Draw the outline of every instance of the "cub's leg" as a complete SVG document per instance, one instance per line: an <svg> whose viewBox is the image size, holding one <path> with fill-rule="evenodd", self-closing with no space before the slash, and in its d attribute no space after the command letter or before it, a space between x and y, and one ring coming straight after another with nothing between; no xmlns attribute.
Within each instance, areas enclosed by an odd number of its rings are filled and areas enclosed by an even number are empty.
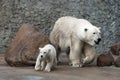
<svg viewBox="0 0 120 80"><path fill-rule="evenodd" d="M35 70L40 70L41 69L41 65L40 56L38 56L36 62L35 66Z"/></svg>
<svg viewBox="0 0 120 80"><path fill-rule="evenodd" d="M45 71L50 72L53 64L50 62L48 62L45 68Z"/></svg>
<svg viewBox="0 0 120 80"><path fill-rule="evenodd" d="M47 62L43 61L41 63L41 70L44 70L46 65L46 63Z"/></svg>

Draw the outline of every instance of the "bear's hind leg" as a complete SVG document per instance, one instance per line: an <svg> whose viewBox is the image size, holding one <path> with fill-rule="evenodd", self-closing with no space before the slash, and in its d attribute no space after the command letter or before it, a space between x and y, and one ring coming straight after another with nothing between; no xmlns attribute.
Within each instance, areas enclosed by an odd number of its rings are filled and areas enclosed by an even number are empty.
<svg viewBox="0 0 120 80"><path fill-rule="evenodd" d="M61 63L59 59L59 58L61 51L60 47L57 47L56 51L57 55L56 54L57 59L58 60L56 60L58 65Z"/></svg>

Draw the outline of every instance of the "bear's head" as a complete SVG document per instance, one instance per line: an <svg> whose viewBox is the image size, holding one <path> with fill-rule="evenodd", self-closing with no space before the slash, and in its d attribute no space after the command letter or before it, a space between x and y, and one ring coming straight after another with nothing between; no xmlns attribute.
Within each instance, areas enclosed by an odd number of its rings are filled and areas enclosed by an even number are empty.
<svg viewBox="0 0 120 80"><path fill-rule="evenodd" d="M98 28L94 26L93 27L93 28L88 27L90 28L86 28L84 29L86 37L85 42L86 42L93 46L93 45L97 44L98 45L100 43L101 39L101 33L100 28Z"/></svg>
<svg viewBox="0 0 120 80"><path fill-rule="evenodd" d="M39 49L39 57L42 59L46 59L49 55L50 49L40 48Z"/></svg>
<svg viewBox="0 0 120 80"><path fill-rule="evenodd" d="M96 45L97 44L98 45L101 40L101 33L100 28L97 27L90 24L91 25L80 27L78 30L80 31L76 33L79 33L77 34L81 41L82 40L84 42L85 42L91 45L92 46Z"/></svg>

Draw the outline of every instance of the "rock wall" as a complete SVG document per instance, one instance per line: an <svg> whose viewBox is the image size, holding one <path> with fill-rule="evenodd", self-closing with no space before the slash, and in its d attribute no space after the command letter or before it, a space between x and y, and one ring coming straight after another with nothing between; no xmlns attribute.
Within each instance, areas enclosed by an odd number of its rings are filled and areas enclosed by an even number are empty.
<svg viewBox="0 0 120 80"><path fill-rule="evenodd" d="M38 29L48 36L53 27L54 23L59 17L66 16L74 16L80 18L84 18L88 20L93 24L97 26L101 27L102 33L102 40L101 44L97 47L97 51L99 52L108 50L109 48L112 44L113 43L120 41L120 0L0 0L0 53L6 51L7 47L18 30L20 26L24 23L29 23L37 27L38 27Z"/></svg>

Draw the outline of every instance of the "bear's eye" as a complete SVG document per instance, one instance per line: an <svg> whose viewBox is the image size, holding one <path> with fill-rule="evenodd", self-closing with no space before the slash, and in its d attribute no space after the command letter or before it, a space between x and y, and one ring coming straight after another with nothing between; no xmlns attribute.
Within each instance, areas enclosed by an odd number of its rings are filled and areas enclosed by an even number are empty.
<svg viewBox="0 0 120 80"><path fill-rule="evenodd" d="M95 32L92 34L97 34Z"/></svg>

